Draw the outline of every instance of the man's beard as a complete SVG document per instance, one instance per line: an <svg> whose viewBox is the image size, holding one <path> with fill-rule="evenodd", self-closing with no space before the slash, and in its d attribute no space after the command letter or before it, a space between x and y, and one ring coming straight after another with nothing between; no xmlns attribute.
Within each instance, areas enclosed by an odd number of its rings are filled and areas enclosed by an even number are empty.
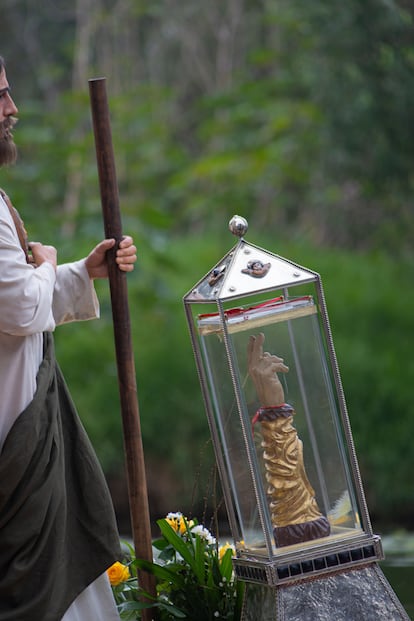
<svg viewBox="0 0 414 621"><path fill-rule="evenodd" d="M7 117L4 121L0 123L0 166L15 164L17 157L17 148L13 140L12 129L17 122L17 119L13 117Z"/></svg>

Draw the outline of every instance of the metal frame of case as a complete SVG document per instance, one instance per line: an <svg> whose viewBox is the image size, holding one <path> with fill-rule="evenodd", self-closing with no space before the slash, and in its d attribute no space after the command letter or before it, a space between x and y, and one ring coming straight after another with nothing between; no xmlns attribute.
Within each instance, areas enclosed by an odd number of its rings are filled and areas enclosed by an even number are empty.
<svg viewBox="0 0 414 621"><path fill-rule="evenodd" d="M211 389L212 380L207 370L200 340L199 307L214 310L216 328L221 334L240 425L243 430L244 445L263 535L264 547L257 553L250 546L237 548L237 555L233 560L235 575L249 584L272 588L292 585L370 566L383 558L383 554L380 537L373 533L360 475L349 419L330 327L323 287L319 274L245 241L243 237L248 223L237 217L235 234L240 237L238 242L183 298L199 378L222 485L230 527L236 542L241 532L237 502L216 416L217 404ZM310 285L314 291L317 317L324 342L324 347L340 419L340 424L347 454L348 472L358 508L361 528L344 537L321 538L303 546L297 545L276 549L266 513L267 509L265 494L259 482L252 441L246 421L243 388L237 371L228 319L229 304L243 300L281 293L287 296L297 285ZM242 271L250 257L270 267L264 278L246 278ZM397 603L399 619L406 618L401 606ZM392 599L398 602L389 587Z"/></svg>

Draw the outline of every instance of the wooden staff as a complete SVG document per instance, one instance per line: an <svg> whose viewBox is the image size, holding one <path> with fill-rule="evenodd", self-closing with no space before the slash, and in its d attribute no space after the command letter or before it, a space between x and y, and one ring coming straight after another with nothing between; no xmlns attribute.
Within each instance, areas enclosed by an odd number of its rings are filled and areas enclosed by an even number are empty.
<svg viewBox="0 0 414 621"><path fill-rule="evenodd" d="M152 561L152 552L151 533L144 459L137 394L136 379L131 335L126 273L119 270L115 261L116 247L108 251L107 257L117 363L127 474L131 521L136 558ZM105 234L105 238L115 238L118 244L122 238L122 228L119 204L119 195L117 183L105 78L89 79L89 86L101 199ZM155 578L147 572L139 571L138 576L139 586L155 597ZM142 614L143 621L150 621L153 617L153 609L143 609Z"/></svg>

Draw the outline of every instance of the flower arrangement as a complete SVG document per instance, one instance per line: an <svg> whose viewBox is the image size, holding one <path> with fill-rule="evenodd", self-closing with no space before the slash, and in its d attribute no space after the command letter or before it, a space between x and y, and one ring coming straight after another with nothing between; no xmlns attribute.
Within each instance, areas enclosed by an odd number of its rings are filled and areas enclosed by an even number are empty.
<svg viewBox="0 0 414 621"><path fill-rule="evenodd" d="M145 560L135 558L133 548L128 545L130 559L124 564L117 562L107 570L121 619L128 621L140 620L143 607L151 607L157 610L156 615L158 621L173 621L177 619L184 619L202 621L240 621L243 585L235 579L231 560L235 549L228 543L220 546L208 529L195 520L189 520L180 513L169 513L166 518L157 521L162 536L153 542L155 560L151 563ZM145 603L152 598L139 587L137 576L137 569L148 571L155 576L157 593L155 601Z"/></svg>

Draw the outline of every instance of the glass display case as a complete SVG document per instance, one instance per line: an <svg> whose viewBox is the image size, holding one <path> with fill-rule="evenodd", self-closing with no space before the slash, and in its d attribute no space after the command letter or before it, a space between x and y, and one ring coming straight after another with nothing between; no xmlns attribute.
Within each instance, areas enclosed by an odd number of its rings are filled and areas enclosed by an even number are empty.
<svg viewBox="0 0 414 621"><path fill-rule="evenodd" d="M300 575L327 573L333 568L352 566L382 559L381 539L373 534L362 487L330 330L321 280L318 274L246 242L243 237L248 223L236 216L229 225L240 238L238 244L183 298L231 527L237 551L236 570L240 578L273 584L290 581Z"/></svg>

